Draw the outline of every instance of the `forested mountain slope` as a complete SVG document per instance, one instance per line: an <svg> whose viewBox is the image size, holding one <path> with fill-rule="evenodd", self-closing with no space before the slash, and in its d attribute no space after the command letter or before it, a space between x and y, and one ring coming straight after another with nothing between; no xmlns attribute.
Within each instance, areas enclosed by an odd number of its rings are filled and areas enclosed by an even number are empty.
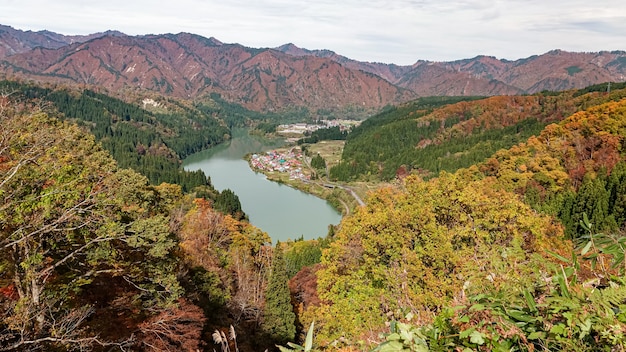
<svg viewBox="0 0 626 352"><path fill-rule="evenodd" d="M589 230L580 224L584 213L594 225L594 231L607 232L615 232L623 230L626 225L626 186L626 168L623 148L626 137L626 100L623 98L616 101L595 106L575 113L560 123L547 126L539 135L509 149L499 151L484 162L470 168L469 173L478 170L478 177L495 178L499 187L517 193L529 204L539 211L558 217L564 225L569 238L577 239L587 234Z"/></svg>
<svg viewBox="0 0 626 352"><path fill-rule="evenodd" d="M207 184L206 176L200 172L185 172L180 167L181 160L188 155L225 141L229 135L229 131L220 120L189 105L172 99L161 98L158 102L151 99L147 100L149 104L141 106L89 90L57 88L53 89L10 81L1 81L0 90L6 94L23 96L23 99L39 99L52 105L63 117L79 123L88 129L105 148L110 152L121 167L132 168L148 177L153 184L164 182L180 184L186 192L197 186Z"/></svg>
<svg viewBox="0 0 626 352"><path fill-rule="evenodd" d="M341 164L331 169L330 176L339 180L352 180L362 178L389 180L400 174L415 172L430 178L443 170L450 172L482 161L500 149L510 147L538 133L549 123L556 122L577 111L607 101L621 99L626 93L623 84L615 85L610 95L605 94L607 88L606 84L579 91L568 91L560 93L542 93L526 96L500 96L458 103L440 98L442 107L424 105L431 100L436 102L436 98L423 99L390 109L372 117L359 126L348 136L342 156Z"/></svg>
<svg viewBox="0 0 626 352"><path fill-rule="evenodd" d="M321 302L310 306L303 314L305 324L315 320L320 346L340 345L359 346L360 341L375 341L378 333L385 330L385 322L395 320L380 350L453 350L457 348L480 350L620 350L625 342L626 323L625 242L626 157L623 148L626 138L626 102L621 91L605 95L578 95L588 103L606 101L583 109L578 103L567 105L579 111L559 122L550 124L535 137L499 152L485 162L451 174L444 172L426 182L415 175L407 176L398 189L386 188L372 193L365 206L344 220L328 250L324 251L317 275L317 292ZM515 110L527 110L519 103L535 97L520 97Z"/></svg>
<svg viewBox="0 0 626 352"><path fill-rule="evenodd" d="M216 346L211 335L217 330L244 332L237 340L243 351L264 350L283 340L269 338L271 326L261 324L273 250L268 236L257 228L215 210L211 201L183 194L180 186L172 184L150 185L147 178L131 170L119 168L109 154L88 134L72 123L54 118L41 108L40 102L2 97L0 101L0 269L0 351L60 351L89 350L93 351L130 350L136 351L213 350Z"/></svg>

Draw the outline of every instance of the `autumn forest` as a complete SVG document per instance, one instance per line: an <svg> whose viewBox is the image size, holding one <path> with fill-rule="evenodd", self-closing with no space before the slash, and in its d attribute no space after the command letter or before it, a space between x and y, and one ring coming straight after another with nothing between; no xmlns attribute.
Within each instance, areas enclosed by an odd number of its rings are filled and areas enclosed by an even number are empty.
<svg viewBox="0 0 626 352"><path fill-rule="evenodd" d="M364 206L357 206L323 238L273 243L268 235L249 223L236 194L216 191L203 173L182 171L181 160L190 154L226 142L234 125L270 134L279 123L301 119L308 112L260 113L226 101L216 93L199 102L164 96L118 95L102 89L7 80L0 84L0 351L539 351L624 351L626 336L626 85L614 83L556 92L486 97L426 97L384 107L347 133L332 129L312 134L297 144L310 146L325 140L345 140L340 162L328 169L328 179L343 184L362 182L377 185L368 193ZM312 161L322 169L327 163L318 155Z"/></svg>

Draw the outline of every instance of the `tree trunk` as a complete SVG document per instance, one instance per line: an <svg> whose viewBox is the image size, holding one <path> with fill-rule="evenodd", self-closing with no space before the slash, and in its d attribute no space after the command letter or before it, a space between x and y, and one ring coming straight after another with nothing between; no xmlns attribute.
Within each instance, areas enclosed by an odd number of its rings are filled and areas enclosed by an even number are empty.
<svg viewBox="0 0 626 352"><path fill-rule="evenodd" d="M35 332L39 332L43 329L45 321L45 313L44 309L42 309L40 301L40 297L42 289L38 282L36 278L31 278L31 296L34 308L37 311L36 316L36 321Z"/></svg>

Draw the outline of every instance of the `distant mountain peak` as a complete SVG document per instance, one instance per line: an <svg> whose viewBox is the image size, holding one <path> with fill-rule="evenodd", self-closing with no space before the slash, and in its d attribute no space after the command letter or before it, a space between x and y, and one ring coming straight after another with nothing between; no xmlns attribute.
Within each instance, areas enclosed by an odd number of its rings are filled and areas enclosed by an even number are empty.
<svg viewBox="0 0 626 352"><path fill-rule="evenodd" d="M214 45L219 46L223 45L224 43L214 37L209 37L211 38L208 38L210 42L212 42Z"/></svg>
<svg viewBox="0 0 626 352"><path fill-rule="evenodd" d="M102 34L105 36L127 36L126 34L120 31L114 30L108 30L106 31L101 33ZM97 35L100 34L100 33L96 33L93 35Z"/></svg>
<svg viewBox="0 0 626 352"><path fill-rule="evenodd" d="M300 48L295 45L296 44L290 42L282 45L274 49L281 51L292 50L297 49L295 50L300 50Z"/></svg>
<svg viewBox="0 0 626 352"><path fill-rule="evenodd" d="M283 53L295 56L299 56L310 55L311 51L306 49L301 48L292 43L287 43L275 48L274 49Z"/></svg>
<svg viewBox="0 0 626 352"><path fill-rule="evenodd" d="M130 90L151 90L166 95L195 98L217 93L227 100L255 110L274 111L306 106L310 111L335 111L358 105L362 112L424 96L463 95L509 95L580 88L609 81L621 82L626 75L626 53L622 51L591 53L575 53L559 50L512 61L498 59L492 56L480 55L473 58L447 62L417 60L412 66L356 61L326 49L308 50L290 42L275 48L251 48L238 44L226 44L213 37L208 38L190 33L129 36L114 30L82 36L67 36L47 31L22 31L0 24L0 75L67 84L87 84L115 91Z"/></svg>

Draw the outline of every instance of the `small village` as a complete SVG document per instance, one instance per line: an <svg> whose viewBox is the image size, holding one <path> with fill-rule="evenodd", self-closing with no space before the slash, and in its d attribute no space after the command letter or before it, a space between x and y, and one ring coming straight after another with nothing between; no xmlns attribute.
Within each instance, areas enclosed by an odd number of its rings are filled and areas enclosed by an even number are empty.
<svg viewBox="0 0 626 352"><path fill-rule="evenodd" d="M310 181L310 176L303 168L303 156L300 147L294 147L286 151L276 151L278 150L269 151L263 154L254 154L250 156L249 164L254 170L264 172L272 172L289 173L289 180L295 180ZM278 134L295 136L297 137L287 138L287 142L294 142L301 138L306 134L322 128L327 128L339 126L342 131L359 124L359 121L343 120L320 120L318 124L308 124L304 123L288 124L279 125L277 130Z"/></svg>
<svg viewBox="0 0 626 352"><path fill-rule="evenodd" d="M319 129L335 127L339 127L341 131L349 130L351 128L360 124L361 121L351 120L319 120L317 124L298 123L290 124L283 124L279 125L277 129L277 133L285 135L304 135L308 133L311 133Z"/></svg>
<svg viewBox="0 0 626 352"><path fill-rule="evenodd" d="M264 154L253 154L250 159L250 164L254 170L272 172L289 173L289 178L292 180L301 180L306 181L310 180L310 176L303 172L302 165L303 156L301 150L295 146L286 152L269 151Z"/></svg>

